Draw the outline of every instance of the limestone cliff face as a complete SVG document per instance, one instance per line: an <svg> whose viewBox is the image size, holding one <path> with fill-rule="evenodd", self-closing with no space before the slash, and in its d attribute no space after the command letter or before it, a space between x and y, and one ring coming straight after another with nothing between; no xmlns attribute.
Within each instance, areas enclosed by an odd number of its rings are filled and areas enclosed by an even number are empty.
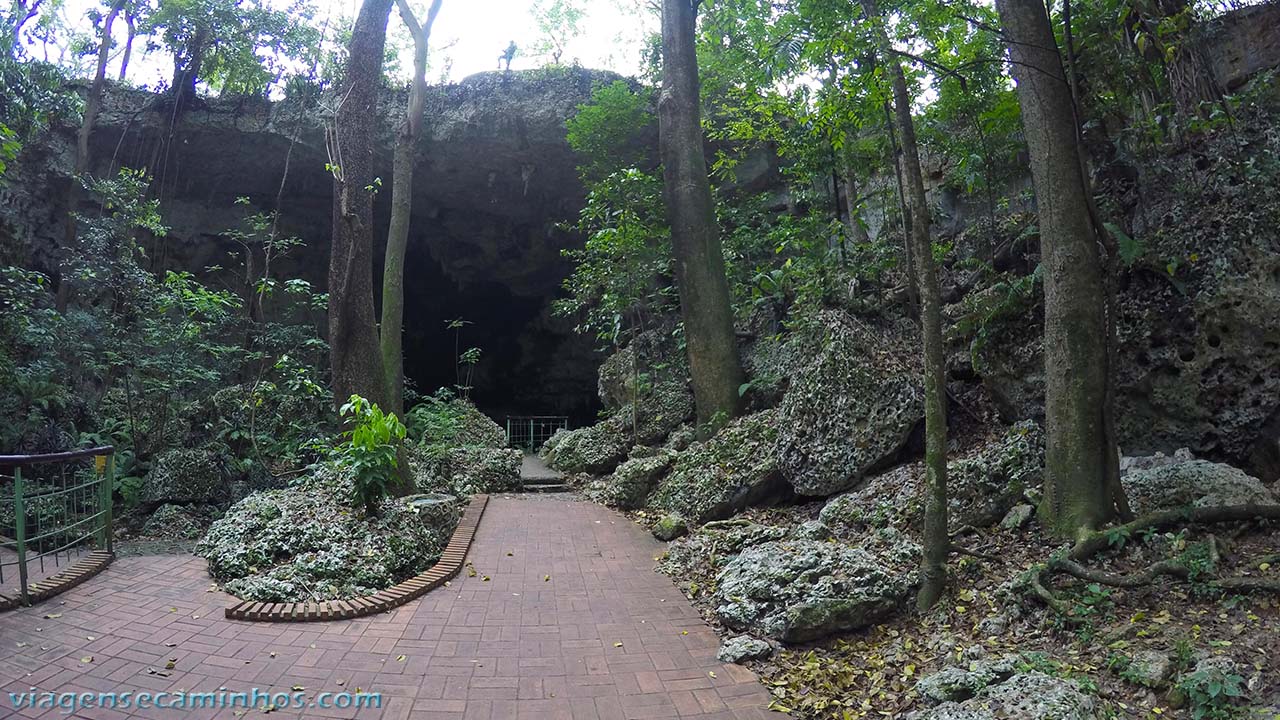
<svg viewBox="0 0 1280 720"><path fill-rule="evenodd" d="M444 331L445 320L461 316L473 321L462 337L463 348L474 345L485 351L475 384L481 399L520 396L519 409L591 415L594 411L594 358L590 342L574 337L567 322L551 317L547 307L570 269L560 252L582 241L558 225L575 218L585 196L575 170L578 160L565 142L565 121L598 83L614 81L616 74L575 69L481 74L429 91L424 135L418 147L407 275L406 334L407 371L427 390L453 382L453 338ZM156 240L149 253L154 264L197 271L213 264L232 270L243 261L238 246L224 235L252 212L278 209L283 233L301 238L307 245L276 266L278 274L302 277L323 288L327 270L333 192L323 131L335 99L268 101L256 98L217 98L200 102L172 123L172 112L156 94L112 86L91 143L91 172L102 178L126 167L150 169L170 235ZM74 127L59 127L26 154L0 198L0 260L50 270L62 229L63 201L74 154ZM368 117L369 131L377 136L378 174L389 183L392 147L404 106L404 93L388 90L378 117ZM380 266L391 192L389 186L377 198L374 254ZM536 368L556 357L555 398L527 391L537 384Z"/></svg>

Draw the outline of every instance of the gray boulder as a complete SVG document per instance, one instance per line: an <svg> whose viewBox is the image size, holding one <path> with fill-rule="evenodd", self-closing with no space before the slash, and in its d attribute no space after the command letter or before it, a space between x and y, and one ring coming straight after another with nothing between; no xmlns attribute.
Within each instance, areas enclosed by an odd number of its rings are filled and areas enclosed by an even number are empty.
<svg viewBox="0 0 1280 720"><path fill-rule="evenodd" d="M710 439L692 445L677 456L671 470L651 498L650 504L654 507L680 514L694 525L728 517L742 508L788 494L788 489L778 470L773 450L777 434L776 411L769 410L737 418Z"/></svg>
<svg viewBox="0 0 1280 720"><path fill-rule="evenodd" d="M1014 718L1021 720L1098 720L1104 716L1099 704L1092 696L1084 693L1075 682L1034 671L1015 674L1000 682L982 687L970 698L962 702L948 701L929 709L911 714L907 720L1006 720Z"/></svg>
<svg viewBox="0 0 1280 720"><path fill-rule="evenodd" d="M1192 460L1173 464L1160 465L1144 470L1131 471L1122 476L1122 483L1133 511L1138 514L1189 507L1205 507L1221 505L1271 504L1278 502L1275 495L1264 486L1261 481L1231 466L1202 460Z"/></svg>
<svg viewBox="0 0 1280 720"><path fill-rule="evenodd" d="M215 503L229 498L229 484L224 462L216 452L202 449L173 449L160 454L143 484L141 498L143 502L187 503Z"/></svg>
<svg viewBox="0 0 1280 720"><path fill-rule="evenodd" d="M718 576L715 596L717 617L728 627L738 630L749 630L787 642L805 642L831 634L865 627L892 614L906 598L911 586L910 575L887 566L865 549L848 547L837 543L797 540L782 542L770 542L748 548L730 562Z"/></svg>
<svg viewBox="0 0 1280 720"><path fill-rule="evenodd" d="M165 504L156 509L144 524L141 534L148 537L189 540L198 539L204 532L208 520L188 506Z"/></svg>
<svg viewBox="0 0 1280 720"><path fill-rule="evenodd" d="M894 350L899 340L890 333L879 333L840 311L824 311L814 320L823 335L816 357L795 374L779 411L778 466L797 493L810 496L828 496L856 485L866 474L898 453L924 415L919 371L899 359L915 357L919 353Z"/></svg>
<svg viewBox="0 0 1280 720"><path fill-rule="evenodd" d="M460 516L459 500L456 496L442 493L433 493L406 496L401 500L408 508L428 530L434 532L439 528L450 527L456 527Z"/></svg>
<svg viewBox="0 0 1280 720"><path fill-rule="evenodd" d="M659 450L656 454L631 458L619 465L611 475L600 480L588 493L592 500L614 507L626 510L631 510L643 507L649 495L673 463L673 454Z"/></svg>
<svg viewBox="0 0 1280 720"><path fill-rule="evenodd" d="M722 662L739 664L748 660L765 658L772 654L772 647L768 642L746 635L725 639L716 657Z"/></svg>
<svg viewBox="0 0 1280 720"><path fill-rule="evenodd" d="M466 495L514 490L520 486L521 452L512 448L475 446L463 447L447 447L440 445L414 447L409 453L410 469L417 489L423 493L443 493L451 495Z"/></svg>
<svg viewBox="0 0 1280 720"><path fill-rule="evenodd" d="M671 541L686 535L689 531L687 523L683 517L674 513L668 513L657 520L651 528L651 532L656 539L663 541Z"/></svg>
<svg viewBox="0 0 1280 720"><path fill-rule="evenodd" d="M1133 653L1115 668L1118 674L1125 679L1145 687L1156 689L1164 687L1172 675L1173 669L1173 663L1168 653L1152 650L1144 650Z"/></svg>
<svg viewBox="0 0 1280 720"><path fill-rule="evenodd" d="M1040 487L1043 474L1043 435L1038 425L1030 421L1023 421L1011 427L1003 434L980 445L969 454L948 463L948 502L949 522L953 528L966 526L985 527L1000 521L1020 501L1028 490ZM831 499L820 512L820 519L839 537L854 537L867 528L908 527L917 523L923 511L923 466L914 462L872 478L862 487Z"/></svg>
<svg viewBox="0 0 1280 720"><path fill-rule="evenodd" d="M980 660L972 663L967 667L951 666L924 677L917 684L916 689L926 700L936 702L957 702L969 699L988 686L1008 679L1016 672L1017 656L1005 656L990 660Z"/></svg>
<svg viewBox="0 0 1280 720"><path fill-rule="evenodd" d="M621 415L615 415L605 421L579 429L557 433L544 445L542 456L551 468L568 473L606 474L612 472L625 457L632 444L630 431Z"/></svg>

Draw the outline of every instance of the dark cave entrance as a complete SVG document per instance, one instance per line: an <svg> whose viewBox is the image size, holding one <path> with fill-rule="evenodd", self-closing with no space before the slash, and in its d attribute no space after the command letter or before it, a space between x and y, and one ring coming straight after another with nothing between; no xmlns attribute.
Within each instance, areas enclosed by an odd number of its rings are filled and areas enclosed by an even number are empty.
<svg viewBox="0 0 1280 720"><path fill-rule="evenodd" d="M482 267L472 274L476 279L461 282L453 277L431 251L434 244L415 237L410 243L406 264L406 287L403 346L406 380L418 393L429 394L440 388L453 388L459 384L458 372L465 374L466 368L457 364L457 354L475 346L482 351L471 378L471 398L479 408L503 426L510 415L567 415L573 427L596 421L600 405L596 390L596 370L602 358L590 338L574 334L572 321L552 316L555 291L517 293L503 281L490 279ZM458 338L448 324L457 318L467 321Z"/></svg>

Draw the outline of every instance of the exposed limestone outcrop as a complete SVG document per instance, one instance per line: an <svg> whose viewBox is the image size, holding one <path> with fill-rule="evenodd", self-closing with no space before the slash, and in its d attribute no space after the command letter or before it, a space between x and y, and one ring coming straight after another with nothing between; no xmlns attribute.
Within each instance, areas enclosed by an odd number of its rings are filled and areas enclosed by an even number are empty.
<svg viewBox="0 0 1280 720"><path fill-rule="evenodd" d="M1226 505L1275 504L1277 500L1274 494L1256 478L1228 465L1200 460L1190 460L1183 462L1124 473L1121 480L1133 512L1141 514L1156 511L1192 507L1204 507Z"/></svg>
<svg viewBox="0 0 1280 720"><path fill-rule="evenodd" d="M948 465L948 505L949 521L952 527L985 527L1000 521L1023 497L1026 490L1039 487L1042 482L1044 455L1042 431L1034 422L1024 421L1008 429L1005 433L978 446L968 455L952 460ZM911 463L873 478L859 489L831 498L820 513L821 520L839 536L856 537L869 528L896 527L916 527L923 511L923 469L919 463Z"/></svg>
<svg viewBox="0 0 1280 720"><path fill-rule="evenodd" d="M889 332L879 332L844 313L829 310L819 313L808 331L819 336L817 356L797 371L779 409L778 465L792 487L801 495L826 496L854 486L867 474L897 454L924 415L920 371L911 364L918 354L907 349L902 339Z"/></svg>
<svg viewBox="0 0 1280 720"><path fill-rule="evenodd" d="M872 552L835 543L797 540L784 542L770 542L750 547L728 563L717 579L716 615L726 626L738 630L750 630L787 642L806 642L834 633L865 627L892 614L906 597L911 585L908 574L888 566Z"/></svg>
<svg viewBox="0 0 1280 720"><path fill-rule="evenodd" d="M778 469L773 450L777 429L777 412L763 411L736 419L708 440L697 442L677 455L671 470L651 498L650 503L653 507L677 513L693 524L725 518L747 506L785 496L787 488Z"/></svg>

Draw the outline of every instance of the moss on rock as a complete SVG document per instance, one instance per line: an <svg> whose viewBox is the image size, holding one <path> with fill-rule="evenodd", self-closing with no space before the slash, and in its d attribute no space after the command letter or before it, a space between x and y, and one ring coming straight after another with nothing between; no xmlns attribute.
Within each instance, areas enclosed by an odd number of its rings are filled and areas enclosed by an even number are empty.
<svg viewBox="0 0 1280 720"><path fill-rule="evenodd" d="M349 598L372 594L425 570L437 560L457 523L456 513L447 524L428 525L401 499L384 500L377 517L370 517L346 504L350 483L330 467L323 467L312 476L290 488L256 493L233 505L222 519L214 523L196 548L196 554L207 559L210 574L221 583L224 590L243 599L267 602L314 601Z"/></svg>
<svg viewBox="0 0 1280 720"><path fill-rule="evenodd" d="M816 314L811 329L800 335L819 333L822 339L819 354L795 375L779 410L778 465L798 494L824 497L855 486L867 473L897 454L923 416L923 396L920 385L921 373L911 364L919 353L908 349L896 333L876 331L840 311L828 310Z"/></svg>
<svg viewBox="0 0 1280 720"><path fill-rule="evenodd" d="M650 500L651 506L680 514L695 524L725 518L740 509L788 493L786 485L778 471L774 448L777 432L777 411L767 410L736 419L709 440L695 443L678 455L671 470Z"/></svg>
<svg viewBox="0 0 1280 720"><path fill-rule="evenodd" d="M626 456L631 444L630 430L618 414L600 423L574 430L558 432L544 445L542 456L549 466L562 472L602 474L612 472Z"/></svg>
<svg viewBox="0 0 1280 720"><path fill-rule="evenodd" d="M155 510L142 527L141 534L148 537L187 540L198 539L204 532L208 520L203 515L189 507L166 503Z"/></svg>
<svg viewBox="0 0 1280 720"><path fill-rule="evenodd" d="M173 449L160 454L144 481L141 496L142 502L175 503L217 502L227 500L229 493L229 481L225 462L216 452L204 449Z"/></svg>
<svg viewBox="0 0 1280 720"><path fill-rule="evenodd" d="M985 527L1000 521L1011 508L1020 502L1028 489L1037 487L1042 483L1044 455L1043 433L1033 421L1025 421L1012 426L1002 435L980 445L965 456L948 463L948 502L949 524L954 528L966 526ZM854 537L869 529L890 527L903 528L916 526L923 511L923 469L919 462L899 467L871 479L862 488L831 498L820 513L820 519L840 537Z"/></svg>
<svg viewBox="0 0 1280 720"><path fill-rule="evenodd" d="M464 496L479 493L503 492L519 488L522 454L518 450L501 447L449 447L441 445L428 445L410 449L411 472L417 489L424 493L445 493Z"/></svg>
<svg viewBox="0 0 1280 720"><path fill-rule="evenodd" d="M649 495L672 465L674 454L664 451L656 451L650 455L633 456L618 466L612 474L599 480L587 492L589 498L596 502L626 510L631 510L643 507Z"/></svg>

